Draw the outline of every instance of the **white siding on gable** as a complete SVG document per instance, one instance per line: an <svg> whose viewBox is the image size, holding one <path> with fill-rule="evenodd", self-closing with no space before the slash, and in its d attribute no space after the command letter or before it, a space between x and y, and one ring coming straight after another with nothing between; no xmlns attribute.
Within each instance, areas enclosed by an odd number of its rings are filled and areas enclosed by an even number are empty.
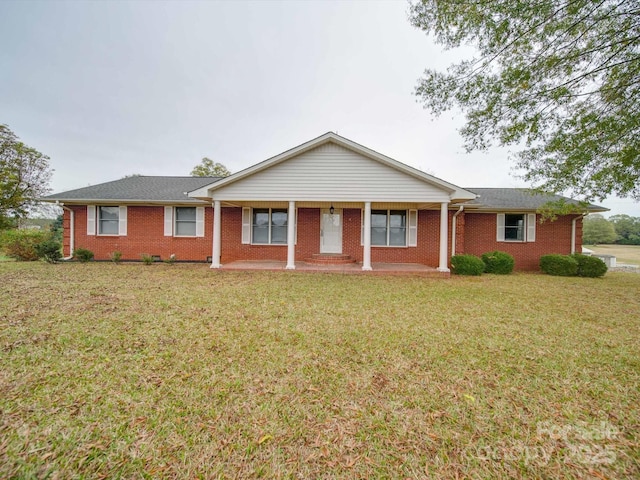
<svg viewBox="0 0 640 480"><path fill-rule="evenodd" d="M449 200L449 192L396 169L332 143L328 143L240 180L214 190L213 197L217 200L226 201L284 201L294 199L298 201L327 201L418 202L445 202Z"/></svg>

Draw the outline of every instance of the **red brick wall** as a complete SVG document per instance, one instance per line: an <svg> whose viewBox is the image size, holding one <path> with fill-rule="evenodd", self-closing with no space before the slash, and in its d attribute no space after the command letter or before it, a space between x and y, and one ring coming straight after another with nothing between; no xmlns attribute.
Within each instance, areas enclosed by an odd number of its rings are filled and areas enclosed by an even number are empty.
<svg viewBox="0 0 640 480"><path fill-rule="evenodd" d="M140 260L142 254L160 255L164 260L174 253L178 260L203 261L212 254L212 207L205 208L205 237L185 238L164 236L164 211L162 206L128 206L128 236L86 236L86 206L74 206L75 216L75 247L88 248L94 252L96 260L108 260L112 252L121 251L123 260ZM457 216L456 253L468 253L476 255L495 250L507 251L516 258L516 270L537 270L540 255L550 253L570 254L572 216L562 217L554 222L537 223L536 243L496 242L496 214L463 212ZM422 210L418 212L418 247L372 247L372 262L417 263L437 267L439 260L439 233L440 211ZM226 208L222 209L222 233L221 260L223 264L238 260L287 260L287 245L250 245L241 243L242 227L242 208ZM298 213L298 228L296 250L296 260L301 261L320 251L320 208L299 208ZM361 209L343 209L343 253L352 256L357 262L362 262L363 250L361 243ZM64 253L69 256L69 211L64 211ZM451 223L454 212L450 210L447 252L451 256ZM582 222L578 220L577 227L577 252L581 247Z"/></svg>
<svg viewBox="0 0 640 480"><path fill-rule="evenodd" d="M127 206L127 236L109 236L87 235L87 211L86 206L72 206L75 213L75 248L86 248L94 252L95 260L108 260L112 252L117 251L122 252L122 260L141 260L141 254L160 255L163 260L174 254L178 260L204 261L212 254L212 224L213 208L205 207L205 237L182 237L164 236L164 206ZM65 238L65 253L68 254L69 247L68 238ZM65 211L65 232L69 214Z"/></svg>
<svg viewBox="0 0 640 480"><path fill-rule="evenodd" d="M493 213L465 213L465 220L464 253L477 255L496 250L507 252L514 256L516 270L538 270L540 256L551 253L566 254L571 254L571 225L574 215L560 217L554 221L546 221L540 224L540 215L536 216L538 220L536 227L536 242L496 242L497 215ZM580 251L581 245L582 225L579 219L576 230L576 251Z"/></svg>
<svg viewBox="0 0 640 480"><path fill-rule="evenodd" d="M287 245L260 245L242 244L242 208L222 208L222 229L221 252L221 263L224 264L239 260L272 260L287 261ZM320 243L320 209L298 208L297 229L296 260L301 261L315 253L319 253Z"/></svg>

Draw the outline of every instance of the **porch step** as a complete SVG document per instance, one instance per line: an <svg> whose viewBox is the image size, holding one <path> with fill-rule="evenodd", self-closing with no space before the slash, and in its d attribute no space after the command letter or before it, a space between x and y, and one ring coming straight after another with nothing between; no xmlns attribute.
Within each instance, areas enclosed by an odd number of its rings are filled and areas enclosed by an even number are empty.
<svg viewBox="0 0 640 480"><path fill-rule="evenodd" d="M355 259L353 259L350 255L340 254L313 254L311 258L304 259L306 263L318 265L334 265L355 263Z"/></svg>

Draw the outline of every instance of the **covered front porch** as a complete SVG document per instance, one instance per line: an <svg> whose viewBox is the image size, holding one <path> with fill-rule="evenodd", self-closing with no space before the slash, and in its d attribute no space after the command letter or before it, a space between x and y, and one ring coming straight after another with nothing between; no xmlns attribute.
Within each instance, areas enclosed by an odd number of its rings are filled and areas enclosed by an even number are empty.
<svg viewBox="0 0 640 480"><path fill-rule="evenodd" d="M357 268L363 271L371 271L389 264L414 264L448 273L449 202L427 204L412 202L311 202L307 201L271 202L225 202L214 200L212 268L221 268L226 264L240 260L257 261L256 268L264 261L284 262L284 270L300 269L317 270L316 266L352 271Z"/></svg>
<svg viewBox="0 0 640 480"><path fill-rule="evenodd" d="M214 210L212 260L211 267L216 269L236 260L269 260L286 261L284 269L298 270L301 261L319 254L344 254L350 256L361 271L372 271L381 263L420 263L446 273L448 269L450 207L477 198L474 194L351 141L332 132L323 135L218 181L189 193L190 197L212 202Z"/></svg>

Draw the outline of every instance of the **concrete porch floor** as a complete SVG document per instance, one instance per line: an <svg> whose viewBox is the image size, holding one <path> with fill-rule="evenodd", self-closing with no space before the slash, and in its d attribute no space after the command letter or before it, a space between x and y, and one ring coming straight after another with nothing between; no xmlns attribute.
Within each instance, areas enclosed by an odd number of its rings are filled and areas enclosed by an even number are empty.
<svg viewBox="0 0 640 480"><path fill-rule="evenodd" d="M435 278L449 278L450 272L440 272L435 268L420 264L402 263L372 263L373 271L362 271L362 263L354 263L334 265L322 265L312 264L301 261L295 263L296 269L289 271L298 272L332 273L349 274L374 275L405 275ZM285 271L286 262L282 261L270 261L235 261L227 264L223 264L220 270L231 271Z"/></svg>

